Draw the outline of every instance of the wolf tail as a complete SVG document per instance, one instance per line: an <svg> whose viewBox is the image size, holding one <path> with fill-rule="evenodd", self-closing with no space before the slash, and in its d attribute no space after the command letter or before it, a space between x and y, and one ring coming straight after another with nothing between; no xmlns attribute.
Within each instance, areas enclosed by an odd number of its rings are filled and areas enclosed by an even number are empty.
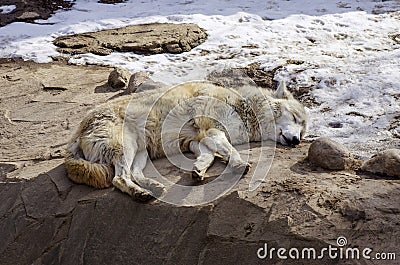
<svg viewBox="0 0 400 265"><path fill-rule="evenodd" d="M68 176L71 180L77 183L85 184L93 187L100 188L105 188L110 186L112 182L114 175L114 171L113 166L106 164L102 164L85 160L83 153L79 146L77 142L73 142L68 144L65 155L65 164Z"/></svg>

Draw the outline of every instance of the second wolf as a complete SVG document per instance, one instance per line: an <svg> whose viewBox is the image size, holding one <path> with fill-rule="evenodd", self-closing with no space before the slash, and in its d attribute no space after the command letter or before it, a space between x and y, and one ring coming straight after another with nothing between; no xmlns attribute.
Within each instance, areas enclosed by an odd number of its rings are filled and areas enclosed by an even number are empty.
<svg viewBox="0 0 400 265"><path fill-rule="evenodd" d="M164 192L164 185L153 179L144 177L143 172L148 156L152 159L180 152L193 152L196 156L193 171L193 175L202 180L216 156L222 157L233 169L242 173L247 172L249 164L242 159L233 145L241 144L251 141L273 140L285 145L297 145L306 132L307 126L307 116L304 108L288 91L283 81L275 92L252 86L247 86L234 90L211 84L212 83L183 83L171 89L157 89L119 98L99 106L88 113L81 123L77 131L67 146L65 165L70 179L78 183L82 183L99 188L103 188L112 185L139 200L148 200L153 195L158 195Z"/></svg>

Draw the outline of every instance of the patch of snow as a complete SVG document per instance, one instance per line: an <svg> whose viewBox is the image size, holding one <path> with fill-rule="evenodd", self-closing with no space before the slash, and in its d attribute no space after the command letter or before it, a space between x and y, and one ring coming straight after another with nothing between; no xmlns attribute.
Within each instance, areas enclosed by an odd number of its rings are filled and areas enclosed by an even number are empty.
<svg viewBox="0 0 400 265"><path fill-rule="evenodd" d="M11 13L15 8L16 10L16 6L14 5L3 5L1 6L0 7L0 14L6 14Z"/></svg>

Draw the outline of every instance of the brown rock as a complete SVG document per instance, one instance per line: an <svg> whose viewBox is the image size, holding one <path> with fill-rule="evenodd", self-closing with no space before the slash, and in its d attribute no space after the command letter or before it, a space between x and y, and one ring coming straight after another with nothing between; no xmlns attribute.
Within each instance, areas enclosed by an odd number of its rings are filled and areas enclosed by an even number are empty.
<svg viewBox="0 0 400 265"><path fill-rule="evenodd" d="M108 78L108 83L112 88L117 90L119 89L123 89L128 83L128 81L130 77L130 72L125 69L121 68L115 68L110 74Z"/></svg>
<svg viewBox="0 0 400 265"><path fill-rule="evenodd" d="M389 149L379 153L368 160L362 165L361 169L369 172L381 174L394 177L400 177L400 149Z"/></svg>
<svg viewBox="0 0 400 265"><path fill-rule="evenodd" d="M103 83L112 69L107 67L89 66L75 66L57 63L39 64L13 59L1 59L0 71L6 78L0 78L0 92L5 96L0 101L0 131L0 238L0 264L102 264L105 260L109 264L192 264L279 264L279 258L260 260L256 252L267 243L269 248L294 247L299 249L313 247L319 250L331 244L334 248L338 235L346 236L349 246L358 246L360 251L368 247L380 252L395 252L398 248L400 213L398 205L400 198L400 182L396 179L370 179L361 177L353 172L332 172L324 170L316 170L304 159L310 144L304 143L295 148L275 148L255 143L237 148L242 155L248 155L253 167L226 195L206 205L181 207L167 204L157 200L144 203L135 202L128 196L112 188L100 190L72 183L67 177L65 167L50 155L63 148L82 119L83 113L115 96L120 96L121 92L96 93L95 87ZM179 169L165 158L153 161L154 166L167 179L180 185L194 185L190 172ZM209 176L217 177L225 168L225 164L216 160ZM249 183L253 177L260 179L258 174L265 174L263 181L255 191L249 191ZM326 260L307 260L308 264L341 264L325 255ZM10 179L11 174L23 179L25 173L21 169L33 177L29 180ZM45 90L43 84L51 88L62 86L67 90ZM149 168L143 173L151 178L153 170ZM151 81L147 79L138 88ZM268 165L274 153L273 164Z"/></svg>
<svg viewBox="0 0 400 265"><path fill-rule="evenodd" d="M161 82L157 82L153 81L150 77L150 74L147 72L138 72L131 75L133 76L130 77L128 86L125 92L125 94L130 94L136 92L136 93L160 88L165 87L167 87L167 85Z"/></svg>
<svg viewBox="0 0 400 265"><path fill-rule="evenodd" d="M30 20L40 18L40 15L36 12L25 12L16 18L19 20Z"/></svg>
<svg viewBox="0 0 400 265"><path fill-rule="evenodd" d="M247 74L245 69L243 68L230 68L220 71L213 71L205 78L209 81L215 84L226 87L232 88L236 88L246 86L256 86L256 84Z"/></svg>
<svg viewBox="0 0 400 265"><path fill-rule="evenodd" d="M129 81L127 89L128 94L129 93L134 93L138 88L138 87L146 81L150 79L150 74L147 72L140 71L142 72L137 72L131 75Z"/></svg>
<svg viewBox="0 0 400 265"><path fill-rule="evenodd" d="M147 80L141 84L140 85L136 91L136 92L140 92L150 90L162 88L165 87L169 86L161 82L156 82L151 79L149 79Z"/></svg>
<svg viewBox="0 0 400 265"><path fill-rule="evenodd" d="M277 82L273 80L275 73L280 67L278 67L270 71L264 70L260 68L262 66L258 63L253 63L241 68L228 68L221 71L214 71L209 74L206 78L207 80L219 85L233 88L238 87L247 86L245 85L258 86L273 89L277 89Z"/></svg>
<svg viewBox="0 0 400 265"><path fill-rule="evenodd" d="M64 145L80 122L83 114L97 105L103 103L111 96L113 92L94 94L96 86L104 82L112 69L108 67L90 66L76 66L59 63L39 64L18 59L3 59L0 63L0 71L4 76L9 74L10 78L0 78L0 94L4 96L0 100L0 162L0 176L14 176L19 178L32 177L44 172L56 165L56 160L57 152L64 149ZM18 168L9 164L17 164Z"/></svg>
<svg viewBox="0 0 400 265"><path fill-rule="evenodd" d="M58 52L73 54L88 53L92 53L100 55L107 55L114 51L125 52L133 52L139 54L155 54L167 52L168 53L180 53L188 51L204 42L207 37L205 30L193 24L152 23L152 24L134 25L116 29L112 29L60 37L54 40L54 44L59 47Z"/></svg>
<svg viewBox="0 0 400 265"><path fill-rule="evenodd" d="M348 149L339 143L332 140L328 138L322 137L314 141L310 146L308 153L308 158L312 163L325 169L338 170L348 169L352 165L354 161L352 155Z"/></svg>

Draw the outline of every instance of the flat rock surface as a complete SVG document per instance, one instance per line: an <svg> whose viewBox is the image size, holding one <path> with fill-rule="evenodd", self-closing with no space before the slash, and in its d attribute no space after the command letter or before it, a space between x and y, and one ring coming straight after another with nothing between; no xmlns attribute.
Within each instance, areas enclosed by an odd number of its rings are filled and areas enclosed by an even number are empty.
<svg viewBox="0 0 400 265"><path fill-rule="evenodd" d="M54 44L59 47L57 50L62 53L74 54L87 53L93 53L99 55L107 55L114 51L123 52L133 52L139 54L178 53L189 51L204 42L207 37L207 35L203 29L194 24L153 23L149 24L129 26L121 28L100 31L59 37L54 40Z"/></svg>
<svg viewBox="0 0 400 265"><path fill-rule="evenodd" d="M47 170L49 165L55 163L62 163L62 151L71 134L86 112L111 97L118 93L99 93L99 88L106 87L108 76L113 68L90 66L92 67L71 66L60 63L46 64L38 64L9 59L0 59L0 66L0 147L0 161L19 164L18 177L29 178Z"/></svg>
<svg viewBox="0 0 400 265"><path fill-rule="evenodd" d="M368 247L377 252L398 252L400 233L399 225L400 221L400 180L349 170L329 171L313 165L306 158L310 143L302 143L296 148L277 146L272 165L265 179L255 191L250 192L248 188L259 155L270 151L256 143L251 145L250 150L240 149L242 154L249 154L253 166L247 176L241 179L226 195L206 205L189 207L178 207L155 200L148 203L137 203L128 196L112 188L100 190L72 183L67 177L60 153L86 111L120 93L98 89L106 85L111 68L87 66L71 66L60 63L38 64L16 60L2 60L0 64L0 111L0 201L0 264L234 264L265 264L282 262L275 257L272 261L258 259L256 251L267 243L269 247L312 247L320 249L329 245L336 247L336 239L340 236L346 237L349 246ZM154 165L162 175L182 185L195 185L189 173L178 169L165 159L155 160ZM357 260L334 260L326 259L323 264L361 264ZM269 170L261 155L259 175ZM216 176L223 164L217 161L210 172ZM304 264L304 260L297 261L289 260L284 264ZM307 260L307 264L322 264L319 260Z"/></svg>

